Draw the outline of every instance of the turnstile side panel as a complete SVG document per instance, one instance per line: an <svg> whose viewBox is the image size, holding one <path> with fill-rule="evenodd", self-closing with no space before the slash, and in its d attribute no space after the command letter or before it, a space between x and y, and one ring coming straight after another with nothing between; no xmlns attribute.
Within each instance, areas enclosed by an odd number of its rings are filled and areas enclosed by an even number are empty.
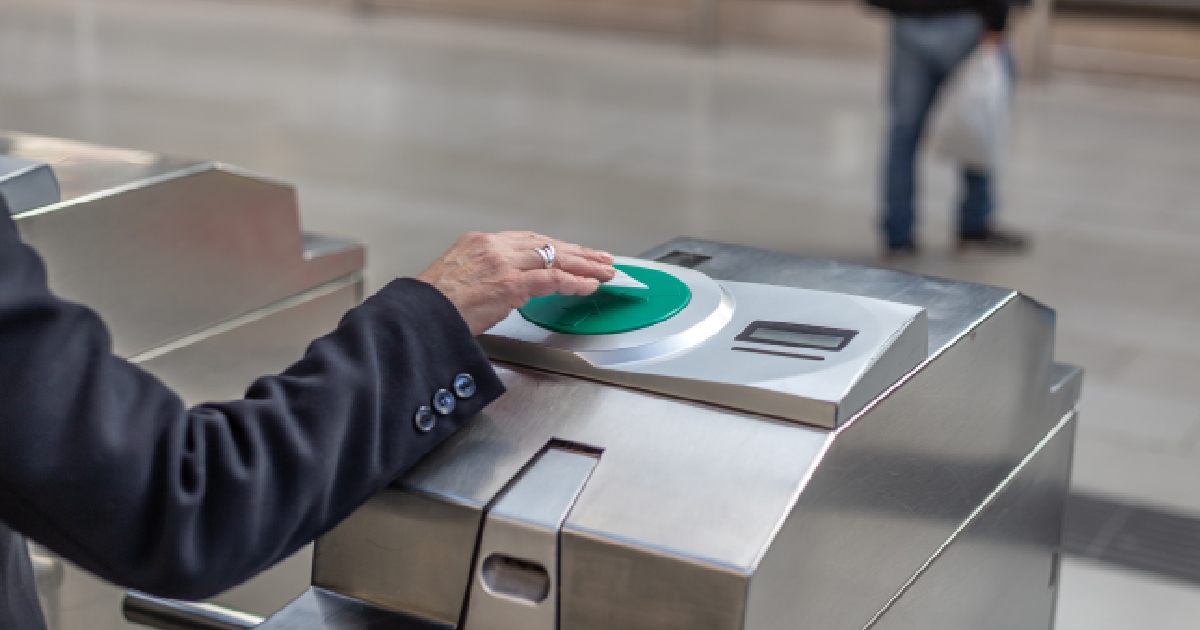
<svg viewBox="0 0 1200 630"><path fill-rule="evenodd" d="M308 590L259 626L257 630L390 630L453 630L454 626L420 619L376 607L364 602L315 587Z"/></svg>
<svg viewBox="0 0 1200 630"><path fill-rule="evenodd" d="M737 630L743 627L747 578L745 573L725 567L717 567L666 554L656 554L576 530L564 528L561 538L560 630Z"/></svg>
<svg viewBox="0 0 1200 630"><path fill-rule="evenodd" d="M880 617L870 630L1046 630L1052 627L1058 587L1058 573L1065 498L1068 488L1076 421L1073 411L1064 427L1002 492Z"/></svg>
<svg viewBox="0 0 1200 630"><path fill-rule="evenodd" d="M483 504L462 504L402 487L391 487L379 494L317 542L314 560L313 585L389 609L454 627L458 625L471 580L473 557L483 516Z"/></svg>
<svg viewBox="0 0 1200 630"><path fill-rule="evenodd" d="M241 398L256 377L281 371L302 357L306 348L311 341L332 331L346 312L359 303L360 281L302 303L139 364L162 380L182 397L187 404Z"/></svg>
<svg viewBox="0 0 1200 630"><path fill-rule="evenodd" d="M745 598L745 574L766 544L829 437L830 432L522 368L499 368L509 392L427 456L403 480L405 490L390 489L367 504L317 545L316 584L408 613L419 614L418 604L431 598L400 577L464 585L437 593L438 619L449 620L448 610L460 610L471 570L470 562L481 511L552 438L602 448L604 453L563 526L564 540L586 538L589 532L604 532L602 542L580 543L597 552L619 539L620 561L565 563L575 542L563 542L562 587L579 595L582 581L627 582L635 575L689 575L721 593L723 603ZM471 524L453 540L442 522L423 522L420 512L431 506L400 504L396 494L420 491L450 522ZM706 590L673 601L678 620L709 616L711 602ZM412 558L424 553L452 560L413 565ZM638 595L634 590L590 592L592 597ZM637 600L612 599L605 606L628 609ZM579 603L564 599L563 612ZM581 610L594 611L597 604L589 603ZM703 577L714 571L726 577ZM585 611L581 619L595 618Z"/></svg>
<svg viewBox="0 0 1200 630"><path fill-rule="evenodd" d="M161 155L140 150L103 146L75 140L34 135L11 131L0 131L0 154L45 163L51 167L60 187L62 200L68 200L145 180L200 165L198 161Z"/></svg>
<svg viewBox="0 0 1200 630"><path fill-rule="evenodd" d="M596 455L551 447L539 456L488 510L480 537L464 624L465 630L558 630L559 556L560 528L598 462Z"/></svg>
<svg viewBox="0 0 1200 630"><path fill-rule="evenodd" d="M568 518L565 528L604 532L646 546L731 567L749 568L758 556L831 432L558 375L505 366L497 370L509 391L427 457L405 477L405 483L430 494L450 497L465 504L485 505L551 440L557 438L602 449L604 454Z"/></svg>
<svg viewBox="0 0 1200 630"><path fill-rule="evenodd" d="M840 430L751 578L747 628L757 630L805 627L826 630L860 630L869 620L1058 422L1048 414L1053 344L1052 319L1044 308L1020 296L978 323L975 328Z"/></svg>
<svg viewBox="0 0 1200 630"><path fill-rule="evenodd" d="M333 257L306 262L294 189L210 166L204 169L107 195L82 198L15 217L23 238L46 259L52 289L59 295L89 305L100 313L112 330L115 351L124 357L133 355L360 270L363 260L341 252Z"/></svg>

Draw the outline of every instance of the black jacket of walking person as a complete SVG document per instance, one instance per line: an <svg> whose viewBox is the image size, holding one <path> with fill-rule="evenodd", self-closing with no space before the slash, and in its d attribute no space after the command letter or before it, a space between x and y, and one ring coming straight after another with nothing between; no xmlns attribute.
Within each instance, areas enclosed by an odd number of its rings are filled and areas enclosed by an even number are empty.
<svg viewBox="0 0 1200 630"><path fill-rule="evenodd" d="M977 11L983 18L986 30L992 32L1002 32L1006 30L1009 11L1009 0L867 0L870 5L881 8L898 15L916 15L921 16L966 11Z"/></svg>

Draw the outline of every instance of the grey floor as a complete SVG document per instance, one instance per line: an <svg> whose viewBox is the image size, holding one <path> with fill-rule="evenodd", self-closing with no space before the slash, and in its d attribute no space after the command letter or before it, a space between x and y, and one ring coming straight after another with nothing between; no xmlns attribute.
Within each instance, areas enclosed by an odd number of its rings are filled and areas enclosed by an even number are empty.
<svg viewBox="0 0 1200 630"><path fill-rule="evenodd" d="M874 223L880 128L880 63L876 59L803 56L735 48L705 55L673 42L448 20L402 13L365 16L338 9L190 0L7 0L0 8L0 127L229 162L297 184L308 229L361 238L370 248L369 282L376 287L395 275L416 273L462 231L530 228L630 255L681 234L877 265ZM952 169L930 157L923 173L923 257L907 267L920 272L1017 288L1059 310L1058 357L1088 369L1073 482L1080 492L1200 517L1200 85L1058 75L1048 83L1021 87L1011 165L1002 179L1003 221L1034 231L1034 253L1021 258L955 257L948 249L956 181ZM1200 591L1183 583L1072 558L1064 571L1059 629L1193 626L1200 608Z"/></svg>

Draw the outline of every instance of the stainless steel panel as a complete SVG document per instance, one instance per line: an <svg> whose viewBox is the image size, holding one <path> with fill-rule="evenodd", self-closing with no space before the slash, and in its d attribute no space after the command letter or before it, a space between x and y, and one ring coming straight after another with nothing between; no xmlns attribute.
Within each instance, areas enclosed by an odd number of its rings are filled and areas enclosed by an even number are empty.
<svg viewBox="0 0 1200 630"><path fill-rule="evenodd" d="M213 400L239 399L256 377L279 372L302 357L308 342L333 330L345 312L358 303L361 286L357 277L346 282L330 285L330 291L314 291L300 296L303 301L280 310L271 311L214 335L198 339L185 346L153 358L137 362L179 393L188 405Z"/></svg>
<svg viewBox="0 0 1200 630"><path fill-rule="evenodd" d="M1046 630L1052 623L1057 595L1063 510L1062 505L1068 489L1077 414L1071 411L1061 420L1063 425L998 496L974 518L909 587L897 596L869 628L878 630Z"/></svg>
<svg viewBox="0 0 1200 630"><path fill-rule="evenodd" d="M639 541L624 541L608 536L570 528L562 533L562 580L560 626L563 630L587 628L723 630L743 627L746 612L747 570L736 566L723 565L666 549L659 549ZM741 523L754 530L754 514L738 514L736 505L728 510L721 503L709 505L731 530ZM712 535L711 528L704 532L678 531L682 537L691 534ZM651 511L643 517L650 518L655 512Z"/></svg>
<svg viewBox="0 0 1200 630"><path fill-rule="evenodd" d="M758 563L750 584L747 629L806 627L860 629L1056 424L1046 413L1053 337L1049 312L1024 298L1015 297L839 430L828 452L799 496L769 549Z"/></svg>
<svg viewBox="0 0 1200 630"><path fill-rule="evenodd" d="M354 599L318 588L311 588L285 608L267 620L258 630L360 630L364 629L379 630L449 630L451 626L428 621L378 608Z"/></svg>
<svg viewBox="0 0 1200 630"><path fill-rule="evenodd" d="M472 545L476 537L460 534L454 542L437 527L418 527L429 502L411 506L403 497L417 491L437 504L458 523L478 522L480 511L554 437L605 449L604 454L563 528L562 615L572 615L568 592L577 592L586 573L568 570L572 545L588 542L632 550L618 577L596 572L595 579L627 580L656 559L703 573L717 566L733 577L708 580L723 595L710 601L733 601L745 595L745 574L766 544L829 436L829 432L526 369L501 367L499 372L509 392L423 460L403 481L403 487L386 490L318 544L314 573L317 584L417 615L424 598L411 590L417 574L439 581L468 584L470 561L411 563L425 549L434 554ZM438 592L437 608L460 610L465 590ZM378 567L398 567L385 581L363 577L385 571ZM679 601L681 609L698 603L708 610L708 602ZM418 526L412 529L388 529L410 521ZM352 592L335 586L349 582L357 587ZM455 620L444 613L434 619Z"/></svg>
<svg viewBox="0 0 1200 630"><path fill-rule="evenodd" d="M251 630L259 626L264 621L262 618L210 604L192 604L150 596L139 592L129 592L124 599L122 607L125 618L130 621L142 625L163 630Z"/></svg>
<svg viewBox="0 0 1200 630"><path fill-rule="evenodd" d="M857 265L836 261L783 254L747 247L689 238L679 238L649 250L640 257L654 260L677 250L711 257L695 268L716 279L769 284L843 293L926 307L929 319L929 352L935 353L954 340L1016 292L1007 289Z"/></svg>
<svg viewBox="0 0 1200 630"><path fill-rule="evenodd" d="M1077 366L1055 363L1052 369L1050 395L1047 412L1051 417L1064 415L1075 407L1081 396L1083 379L1083 370Z"/></svg>
<svg viewBox="0 0 1200 630"><path fill-rule="evenodd" d="M504 493L488 511L483 527L464 624L465 630L556 630L558 623L559 530L597 463L596 456L550 447Z"/></svg>
<svg viewBox="0 0 1200 630"><path fill-rule="evenodd" d="M400 611L450 627L457 627L471 579L473 556L481 522L483 504L466 504L414 490L393 487L382 492L319 541L315 547L312 578L314 585L392 610Z"/></svg>
<svg viewBox="0 0 1200 630"><path fill-rule="evenodd" d="M115 352L128 357L362 269L362 251L356 248L306 261L293 189L213 165L201 165L118 191L79 198L15 216L23 238L46 258L52 288L62 296L87 304L99 311L113 331Z"/></svg>
<svg viewBox="0 0 1200 630"><path fill-rule="evenodd" d="M73 140L33 135L10 131L0 131L0 154L46 163L53 169L60 188L62 200L68 200L125 186L198 165L203 162L166 156L138 150L104 146Z"/></svg>

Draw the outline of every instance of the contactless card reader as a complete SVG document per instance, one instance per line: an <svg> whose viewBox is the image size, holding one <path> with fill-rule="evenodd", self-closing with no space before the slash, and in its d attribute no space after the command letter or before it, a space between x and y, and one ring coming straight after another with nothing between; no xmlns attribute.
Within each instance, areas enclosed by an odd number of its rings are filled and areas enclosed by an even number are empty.
<svg viewBox="0 0 1200 630"><path fill-rule="evenodd" d="M549 296L532 300L480 337L491 358L829 428L839 425L928 358L927 317L924 308L864 297L788 287L715 280L695 270L638 259L619 258L615 265L647 288L603 287L593 296Z"/></svg>

